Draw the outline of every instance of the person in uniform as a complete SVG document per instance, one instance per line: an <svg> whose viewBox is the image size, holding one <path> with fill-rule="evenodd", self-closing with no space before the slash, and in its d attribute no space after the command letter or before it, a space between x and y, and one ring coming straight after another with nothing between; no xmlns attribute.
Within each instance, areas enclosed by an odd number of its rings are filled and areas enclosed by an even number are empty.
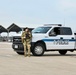
<svg viewBox="0 0 76 75"><path fill-rule="evenodd" d="M29 58L30 56L30 51L31 43L32 35L28 28L26 27L24 31L25 32L23 32L21 37L24 48L24 55L26 58L27 55L27 51L28 53Z"/></svg>

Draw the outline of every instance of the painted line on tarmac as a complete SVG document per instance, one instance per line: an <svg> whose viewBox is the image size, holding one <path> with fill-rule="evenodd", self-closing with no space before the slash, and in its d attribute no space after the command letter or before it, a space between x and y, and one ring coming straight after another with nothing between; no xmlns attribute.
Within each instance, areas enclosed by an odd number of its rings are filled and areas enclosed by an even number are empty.
<svg viewBox="0 0 76 75"><path fill-rule="evenodd" d="M13 55L0 55L0 57L13 57Z"/></svg>
<svg viewBox="0 0 76 75"><path fill-rule="evenodd" d="M74 52L76 52L75 50Z"/></svg>
<svg viewBox="0 0 76 75"><path fill-rule="evenodd" d="M14 56L12 55L4 55L8 57Z"/></svg>
<svg viewBox="0 0 76 75"><path fill-rule="evenodd" d="M13 48L0 48L0 50L12 49Z"/></svg>
<svg viewBox="0 0 76 75"><path fill-rule="evenodd" d="M12 45L12 43L0 43L2 45L9 44L7 45Z"/></svg>

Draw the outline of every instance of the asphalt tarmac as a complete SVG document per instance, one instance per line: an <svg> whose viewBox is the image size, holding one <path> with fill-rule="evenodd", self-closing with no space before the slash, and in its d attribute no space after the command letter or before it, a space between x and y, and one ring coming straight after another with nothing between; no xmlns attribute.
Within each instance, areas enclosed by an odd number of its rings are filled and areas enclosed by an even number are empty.
<svg viewBox="0 0 76 75"><path fill-rule="evenodd" d="M31 53L31 57L24 57L24 55L19 55L13 50L11 46L13 45L11 43L1 42L0 43L0 75L76 75L76 52L68 52L65 56L61 56L58 52L46 52L43 56L39 57L33 56Z"/></svg>

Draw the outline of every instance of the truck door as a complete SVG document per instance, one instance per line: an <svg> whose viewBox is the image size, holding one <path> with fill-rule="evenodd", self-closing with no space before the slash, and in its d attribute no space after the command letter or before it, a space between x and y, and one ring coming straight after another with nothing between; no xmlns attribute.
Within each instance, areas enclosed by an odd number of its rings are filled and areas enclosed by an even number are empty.
<svg viewBox="0 0 76 75"><path fill-rule="evenodd" d="M51 32L49 33L49 37L47 42L46 40L47 45L47 49L57 50L62 49L60 50L69 49L73 49L74 47L74 38L72 34L72 32L70 28L62 27L57 27L53 28Z"/></svg>
<svg viewBox="0 0 76 75"><path fill-rule="evenodd" d="M63 40L62 46L60 46L64 48L62 49L74 49L75 42L75 38L73 33L72 32L71 28L69 27L63 27L59 28L61 29L60 33L61 31L60 36L61 34L60 39L62 38Z"/></svg>

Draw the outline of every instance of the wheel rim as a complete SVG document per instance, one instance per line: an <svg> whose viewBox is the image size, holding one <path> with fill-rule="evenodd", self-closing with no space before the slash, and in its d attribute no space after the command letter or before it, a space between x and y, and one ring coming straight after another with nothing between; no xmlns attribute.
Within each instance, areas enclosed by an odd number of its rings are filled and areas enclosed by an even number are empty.
<svg viewBox="0 0 76 75"><path fill-rule="evenodd" d="M43 50L44 49L40 46L36 46L35 49L35 53L39 55L40 54L42 54Z"/></svg>

